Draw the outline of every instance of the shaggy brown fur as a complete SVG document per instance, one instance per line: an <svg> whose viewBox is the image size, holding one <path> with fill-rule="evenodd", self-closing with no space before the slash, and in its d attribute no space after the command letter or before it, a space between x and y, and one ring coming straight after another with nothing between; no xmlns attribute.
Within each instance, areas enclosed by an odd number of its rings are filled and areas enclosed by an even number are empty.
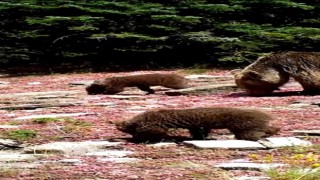
<svg viewBox="0 0 320 180"><path fill-rule="evenodd" d="M113 77L95 81L90 85L86 87L86 91L90 94L115 94L124 91L124 87L136 87L143 91L147 91L149 95L155 93L155 91L149 87L152 86L161 86L174 89L181 89L189 87L188 84L188 80L185 78L176 74L160 74L154 73L156 74L148 74L136 75L117 77Z"/></svg>
<svg viewBox="0 0 320 180"><path fill-rule="evenodd" d="M208 136L210 129L223 129L225 128L235 134L236 139L253 140L253 141L274 135L280 130L280 128L269 126L269 121L273 120L273 116L257 110L250 110L234 108L218 107L214 107L212 108L177 109L165 109L153 111L148 111L140 114L127 121L114 122L117 129L123 132L131 134L136 141L160 141L165 137L170 128L181 128L188 129L193 139L204 139Z"/></svg>
<svg viewBox="0 0 320 180"><path fill-rule="evenodd" d="M235 81L238 87L245 89L249 93L253 95L264 95L269 94L284 84L288 82L290 76L296 80L296 81L300 83L304 90L304 94L320 94L320 52L290 52L275 53L259 58L253 63L242 70L238 69L231 71L235 78Z"/></svg>

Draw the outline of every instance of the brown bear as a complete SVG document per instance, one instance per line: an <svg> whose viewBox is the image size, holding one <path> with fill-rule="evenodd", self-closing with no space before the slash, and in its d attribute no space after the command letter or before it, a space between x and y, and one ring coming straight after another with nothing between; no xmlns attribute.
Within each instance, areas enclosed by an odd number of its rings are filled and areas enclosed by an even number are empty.
<svg viewBox="0 0 320 180"><path fill-rule="evenodd" d="M303 94L320 94L320 52L296 52L291 51L285 52L272 53L269 55L260 57L253 63L242 70L236 69L231 71L235 78L235 81L238 87L245 89L249 94L254 95L266 95L271 93L279 88L279 87L288 82L290 77L291 77L301 84L303 88Z"/></svg>
<svg viewBox="0 0 320 180"><path fill-rule="evenodd" d="M252 110L236 108L220 107L214 107L210 108L202 108L180 109L164 109L149 111L139 114L127 121L113 122L118 130L132 135L134 140L138 142L147 142L160 141L167 136L168 131L173 128L175 129L179 128L188 129L193 139L198 140L202 140L207 137L211 129L226 129L235 134L236 139L250 140L254 141L274 135L281 129L281 128L269 126L269 121L273 120L274 117L266 113L256 110Z"/></svg>
<svg viewBox="0 0 320 180"><path fill-rule="evenodd" d="M147 91L147 94L152 94L156 92L149 86L161 86L174 89L179 89L188 88L188 80L182 76L175 74L165 74L156 73L152 74L147 74L135 75L115 77L107 78L103 80L96 80L90 85L86 87L87 94L115 94L124 91L124 87L136 87L143 91Z"/></svg>

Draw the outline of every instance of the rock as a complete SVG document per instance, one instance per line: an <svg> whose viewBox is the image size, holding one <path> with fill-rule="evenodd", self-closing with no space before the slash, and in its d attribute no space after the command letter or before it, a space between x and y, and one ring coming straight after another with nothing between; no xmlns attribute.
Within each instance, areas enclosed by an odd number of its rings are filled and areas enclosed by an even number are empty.
<svg viewBox="0 0 320 180"><path fill-rule="evenodd" d="M128 110L127 112L129 113L138 114L146 112L145 110Z"/></svg>
<svg viewBox="0 0 320 180"><path fill-rule="evenodd" d="M141 106L132 106L125 109L132 110L140 110L145 108Z"/></svg>
<svg viewBox="0 0 320 180"><path fill-rule="evenodd" d="M304 104L315 105L320 106L320 99L309 99L305 100L300 100L292 102L292 104Z"/></svg>
<svg viewBox="0 0 320 180"><path fill-rule="evenodd" d="M102 102L98 103L94 103L89 105L98 106L112 106L113 107L117 105L116 103L112 102Z"/></svg>
<svg viewBox="0 0 320 180"><path fill-rule="evenodd" d="M125 156L133 153L132 151L116 150L107 150L103 151L93 152L86 153L86 155L91 156L99 156L114 157L123 157Z"/></svg>
<svg viewBox="0 0 320 180"><path fill-rule="evenodd" d="M98 141L83 141L81 142L56 142L45 144L35 146L26 148L24 150L25 153L38 153L42 154L51 153L61 154L80 155L84 155L87 153L91 152L95 152L98 150L104 149L105 147L114 146L121 144L121 142Z"/></svg>
<svg viewBox="0 0 320 180"><path fill-rule="evenodd" d="M284 84L282 87L282 88L295 87L301 87L301 86L298 82L294 81L289 81L289 82Z"/></svg>
<svg viewBox="0 0 320 180"><path fill-rule="evenodd" d="M40 167L42 165L38 163L21 162L12 162L8 163L4 162L5 163L1 162L0 163L0 167L2 172L3 172L8 169L8 170L17 169L35 169Z"/></svg>
<svg viewBox="0 0 320 180"><path fill-rule="evenodd" d="M14 113L10 113L5 115L8 117L13 117L17 115Z"/></svg>
<svg viewBox="0 0 320 180"><path fill-rule="evenodd" d="M166 142L162 142L158 143L152 144L147 144L147 146L156 147L172 146L176 146L177 144L176 143Z"/></svg>
<svg viewBox="0 0 320 180"><path fill-rule="evenodd" d="M20 145L22 144L17 141L9 139L0 139L0 147L15 148L19 148L23 147Z"/></svg>
<svg viewBox="0 0 320 180"><path fill-rule="evenodd" d="M67 84L70 86L79 86L80 85L87 86L93 83L95 81L93 80L85 80L81 81L74 81Z"/></svg>
<svg viewBox="0 0 320 180"><path fill-rule="evenodd" d="M266 147L257 142L253 141L239 140L195 140L193 141L184 141L183 143L187 145L196 147L197 148L205 148L224 149L265 149Z"/></svg>
<svg viewBox="0 0 320 180"><path fill-rule="evenodd" d="M307 141L301 140L297 138L293 137L275 137L271 138L266 138L262 140L257 141L266 147L271 148L283 147L290 146L308 146L312 145L312 143Z"/></svg>
<svg viewBox="0 0 320 180"><path fill-rule="evenodd" d="M0 85L5 85L10 84L10 82L2 81L0 81ZM0 77L1 77L1 76L0 75Z"/></svg>
<svg viewBox="0 0 320 180"><path fill-rule="evenodd" d="M64 159L57 161L61 163L75 165L83 163L82 162L82 161L78 159Z"/></svg>
<svg viewBox="0 0 320 180"><path fill-rule="evenodd" d="M35 115L26 116L15 118L15 120L26 120L30 119L43 118L51 118L66 117L72 117L76 116L89 115L93 115L96 113L68 113L64 114L51 114Z"/></svg>
<svg viewBox="0 0 320 180"><path fill-rule="evenodd" d="M222 163L215 166L213 167L221 168L227 170L256 170L258 171L267 170L271 168L275 168L283 166L285 166L285 164L270 164L256 163L249 162L245 163Z"/></svg>
<svg viewBox="0 0 320 180"><path fill-rule="evenodd" d="M29 154L13 153L5 151L0 151L0 162L18 162L33 161L37 160L40 157L42 157L42 155L33 154Z"/></svg>
<svg viewBox="0 0 320 180"><path fill-rule="evenodd" d="M313 105L305 103L294 103L296 104L292 104L288 105L288 107L293 108L306 108L319 107L317 105Z"/></svg>
<svg viewBox="0 0 320 180"><path fill-rule="evenodd" d="M233 81L234 79L234 77L232 76L224 76L208 75L195 74L191 75L185 76L185 78L190 79L213 79L223 81L229 81L227 80Z"/></svg>
<svg viewBox="0 0 320 180"><path fill-rule="evenodd" d="M19 128L19 126L11 125L0 125L0 129L12 129Z"/></svg>
<svg viewBox="0 0 320 180"><path fill-rule="evenodd" d="M292 131L294 135L298 135L309 136L320 136L320 130L295 130L293 131Z"/></svg>
<svg viewBox="0 0 320 180"><path fill-rule="evenodd" d="M238 90L238 87L234 84L218 84L214 85L201 86L186 88L187 89L172 90L166 91L165 94L170 96L187 95L191 95L205 93L211 93L228 92L234 92Z"/></svg>
<svg viewBox="0 0 320 180"><path fill-rule="evenodd" d="M40 85L42 83L40 82L30 82L26 84L30 85Z"/></svg>

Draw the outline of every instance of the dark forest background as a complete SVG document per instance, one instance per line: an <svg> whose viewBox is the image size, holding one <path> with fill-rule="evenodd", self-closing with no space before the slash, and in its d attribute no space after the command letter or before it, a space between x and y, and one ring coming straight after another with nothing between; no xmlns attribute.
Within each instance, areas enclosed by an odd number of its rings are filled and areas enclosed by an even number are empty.
<svg viewBox="0 0 320 180"><path fill-rule="evenodd" d="M8 0L0 2L0 64L1 70L8 70L16 67L22 71L31 71L42 70L46 72L82 70L99 71L115 71L153 69L200 66L205 67L230 67L243 66L252 62L259 56L265 53L290 50L299 51L317 51L320 44L320 0L125 0Z"/></svg>

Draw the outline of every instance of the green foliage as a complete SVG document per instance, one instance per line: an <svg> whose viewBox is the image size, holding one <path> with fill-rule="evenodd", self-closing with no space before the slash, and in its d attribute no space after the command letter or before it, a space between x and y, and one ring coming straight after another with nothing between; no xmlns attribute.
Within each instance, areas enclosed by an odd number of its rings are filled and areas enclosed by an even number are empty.
<svg viewBox="0 0 320 180"><path fill-rule="evenodd" d="M132 66L136 64L137 68L149 67L161 64L172 68L174 64L190 66L200 62L216 65L232 65L251 62L256 59L258 54L282 50L317 51L320 41L320 35L318 15L320 7L316 1L270 0L222 0L218 1L206 0L162 0L100 0L94 1L58 0L54 1L38 0L5 0L0 2L0 41L0 60L1 64L21 65L38 63L47 65L64 64L73 64L79 65L85 62L92 65L89 69L105 66L109 68ZM139 59L140 64L131 62L132 58Z"/></svg>
<svg viewBox="0 0 320 180"><path fill-rule="evenodd" d="M162 40L165 38L161 37L153 37L145 35L140 34L136 34L128 32L124 32L122 33L117 33L119 34L114 33L110 33L109 35L117 38L123 39L132 38L146 41L151 40L151 41L154 40Z"/></svg>
<svg viewBox="0 0 320 180"><path fill-rule="evenodd" d="M24 38L35 38L48 37L51 35L47 34L41 34L40 30L32 30L30 31L23 31L19 32L18 36Z"/></svg>
<svg viewBox="0 0 320 180"><path fill-rule="evenodd" d="M26 22L30 25L38 25L51 26L56 25L64 21L76 22L80 22L86 24L86 23L90 23L95 22L93 21L103 18L101 17L95 17L85 16L71 17L53 16L47 16L43 18L32 18L30 17L26 19Z"/></svg>
<svg viewBox="0 0 320 180"><path fill-rule="evenodd" d="M155 15L151 16L152 19L159 20L170 20L183 22L192 23L197 23L201 22L198 20L202 17L187 16L183 16L171 15Z"/></svg>
<svg viewBox="0 0 320 180"><path fill-rule="evenodd" d="M2 137L8 138L9 139L13 139L19 141L23 141L31 139L36 137L37 136L37 132L33 130L14 130L10 131L2 133Z"/></svg>
<svg viewBox="0 0 320 180"><path fill-rule="evenodd" d="M80 120L73 119L69 118L64 118L63 121L69 125L73 126L86 127L92 126L92 123Z"/></svg>
<svg viewBox="0 0 320 180"><path fill-rule="evenodd" d="M196 5L191 5L191 8L194 8L195 10L199 10L203 11L207 13L227 12L234 11L240 11L248 9L240 5L236 5L220 4L194 4Z"/></svg>
<svg viewBox="0 0 320 180"><path fill-rule="evenodd" d="M35 118L37 119L33 119L32 122L35 124L46 124L52 122L57 122L60 120L57 118Z"/></svg>
<svg viewBox="0 0 320 180"><path fill-rule="evenodd" d="M311 38L320 35L320 29L318 28L301 27L282 27L284 28L280 28L276 29L276 31L281 32L285 34L286 34L299 37Z"/></svg>
<svg viewBox="0 0 320 180"><path fill-rule="evenodd" d="M288 170L282 171L284 170L275 169L271 169L266 171L266 174L273 180L318 180L320 176L320 170L319 168L315 169L311 169L293 168L289 168Z"/></svg>
<svg viewBox="0 0 320 180"><path fill-rule="evenodd" d="M166 26L153 24L151 25L147 28L152 29L153 29L157 31L168 32L178 32L179 30L179 28L175 27Z"/></svg>
<svg viewBox="0 0 320 180"><path fill-rule="evenodd" d="M79 31L89 31L98 30L100 29L89 25L82 25L84 26L79 26L69 27L69 30L77 31L81 32Z"/></svg>
<svg viewBox="0 0 320 180"><path fill-rule="evenodd" d="M232 23L223 23L219 25L219 28L224 30L233 32L242 33L250 35L258 35L262 33L271 29L273 29L271 24L264 24L260 25L252 23L244 22L234 22Z"/></svg>

